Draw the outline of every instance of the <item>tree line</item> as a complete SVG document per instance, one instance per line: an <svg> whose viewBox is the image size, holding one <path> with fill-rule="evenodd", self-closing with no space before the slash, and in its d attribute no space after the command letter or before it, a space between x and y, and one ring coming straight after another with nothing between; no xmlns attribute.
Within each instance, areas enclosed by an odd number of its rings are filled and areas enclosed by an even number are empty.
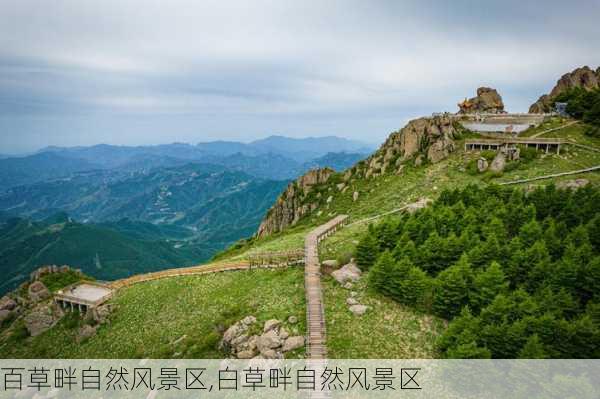
<svg viewBox="0 0 600 399"><path fill-rule="evenodd" d="M600 356L600 190L589 186L576 190L560 190L552 185L526 193L522 190L494 186L480 187L472 185L463 189L447 190L428 208L371 226L357 246L355 256L358 266L368 271L369 286L399 302L442 317L449 321L449 326L437 342L441 353L447 358L596 358Z"/></svg>

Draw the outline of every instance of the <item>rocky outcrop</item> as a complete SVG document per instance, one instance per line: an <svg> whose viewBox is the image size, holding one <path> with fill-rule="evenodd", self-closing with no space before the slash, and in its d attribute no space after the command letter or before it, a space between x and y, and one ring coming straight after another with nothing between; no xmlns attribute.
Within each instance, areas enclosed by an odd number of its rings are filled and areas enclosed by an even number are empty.
<svg viewBox="0 0 600 399"><path fill-rule="evenodd" d="M316 186L326 183L335 171L329 168L311 170L293 182L289 184L285 191L278 198L261 223L257 232L257 237L263 237L284 230L284 229L297 223L302 217L316 209L317 202L308 203L307 199Z"/></svg>
<svg viewBox="0 0 600 399"><path fill-rule="evenodd" d="M457 133L449 115L440 115L432 117L425 117L412 120L402 129L391 134L381 147L370 157L351 169L352 176L370 178L389 172L400 174L402 170L404 161L412 158L421 159L417 163L422 163L423 159L422 154L429 162L436 163L447 157L455 148L454 139ZM357 193L353 197L358 198Z"/></svg>
<svg viewBox="0 0 600 399"><path fill-rule="evenodd" d="M31 336L36 336L50 329L65 315L62 309L55 304L40 304L25 316L23 320L26 328Z"/></svg>
<svg viewBox="0 0 600 399"><path fill-rule="evenodd" d="M481 87L477 89L477 96L469 99L466 99L462 102L458 104L459 108L459 114L489 113L505 113L504 106L501 96L495 89L487 87Z"/></svg>
<svg viewBox="0 0 600 399"><path fill-rule="evenodd" d="M44 300L50 298L51 294L45 285L40 281L35 281L29 285L28 290L28 294L31 301L35 302L39 302Z"/></svg>
<svg viewBox="0 0 600 399"><path fill-rule="evenodd" d="M263 333L260 335L248 335L250 328L258 321L252 316L248 316L229 327L225 332L220 344L221 349L225 350L238 359L249 359L253 358L272 359L284 359L284 353L303 347L306 339L302 336L291 336L280 320L274 319L266 321L263 327Z"/></svg>
<svg viewBox="0 0 600 399"><path fill-rule="evenodd" d="M582 88L586 90L592 90L600 88L600 67L595 71L587 66L583 66L563 75L557 82L549 94L544 94L534 103L529 107L529 113L546 113L552 111L552 103L557 96L573 88Z"/></svg>

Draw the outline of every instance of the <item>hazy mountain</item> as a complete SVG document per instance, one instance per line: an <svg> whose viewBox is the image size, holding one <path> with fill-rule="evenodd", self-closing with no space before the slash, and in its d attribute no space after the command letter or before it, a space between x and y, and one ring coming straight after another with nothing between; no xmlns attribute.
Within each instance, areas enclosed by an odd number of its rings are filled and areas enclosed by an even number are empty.
<svg viewBox="0 0 600 399"><path fill-rule="evenodd" d="M54 178L68 176L75 172L96 169L98 165L83 159L65 157L55 153L40 153L24 157L13 157L0 159L0 187L5 188L23 184L28 184Z"/></svg>
<svg viewBox="0 0 600 399"><path fill-rule="evenodd" d="M314 138L291 138L280 136L271 136L266 138L248 143L229 141L220 141L200 143L194 145L182 143L148 146L118 146L103 144L86 147L47 147L41 150L40 153L53 153L66 157L84 160L104 168L111 168L118 167L144 157L165 157L182 160L207 162L208 159L214 159L218 157L228 157L239 154L246 156L255 157L262 155L277 155L292 159L301 163L323 156L330 152L339 152L370 153L372 148L363 143L333 136Z"/></svg>
<svg viewBox="0 0 600 399"><path fill-rule="evenodd" d="M251 142L249 146L256 148L263 152L278 153L285 155L300 162L305 162L326 155L327 153L336 152L361 153L368 154L372 152L373 148L364 143L341 138L333 136L321 137L297 138L292 138L281 136L271 136L267 138Z"/></svg>

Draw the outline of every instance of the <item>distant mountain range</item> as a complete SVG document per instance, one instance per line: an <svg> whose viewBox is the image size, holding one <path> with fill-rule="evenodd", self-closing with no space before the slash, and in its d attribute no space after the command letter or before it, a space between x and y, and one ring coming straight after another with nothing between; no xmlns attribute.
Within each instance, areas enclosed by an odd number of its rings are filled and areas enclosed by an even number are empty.
<svg viewBox="0 0 600 399"><path fill-rule="evenodd" d="M241 170L257 177L280 180L291 179L306 171L308 165L323 166L327 159L319 160L331 153L348 153L347 162L338 166L347 167L370 153L372 148L363 143L336 137L308 138L299 139L276 136L248 143L219 141L194 145L178 143L150 146L118 146L102 144L88 147L47 147L34 154L26 156L0 158L0 187L5 189L17 186L69 176L77 172L101 169L118 169L122 171L146 171L159 167L167 167L180 166L190 162L197 162L224 166L232 170Z"/></svg>
<svg viewBox="0 0 600 399"><path fill-rule="evenodd" d="M0 263L14 284L43 263L64 263L85 269L93 276L109 279L140 272L204 261L239 239L253 235L267 210L290 180L313 168L328 166L340 170L347 168L366 156L369 149L364 144L334 137L297 139L274 136L247 144L221 141L195 145L183 144L131 147L103 145L70 148L48 147L32 155L0 159L0 221L5 221L0 230L0 245L6 245L0 252L5 264ZM76 251L78 234L85 235L88 247ZM124 251L123 245L132 250L117 263L118 254ZM98 256L106 268L94 269ZM152 242L157 247L143 255Z"/></svg>

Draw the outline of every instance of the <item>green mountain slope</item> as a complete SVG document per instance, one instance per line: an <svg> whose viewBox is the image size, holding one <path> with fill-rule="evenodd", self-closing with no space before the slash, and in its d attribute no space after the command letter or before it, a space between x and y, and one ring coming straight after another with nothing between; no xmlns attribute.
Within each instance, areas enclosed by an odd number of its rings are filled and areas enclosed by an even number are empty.
<svg viewBox="0 0 600 399"><path fill-rule="evenodd" d="M101 226L65 221L57 223L34 222L22 219L11 219L0 226L0 271L4 277L0 285L0 292L6 292L28 278L30 273L41 265L55 264L60 265L67 264L75 268L80 268L84 273L99 279L110 280L148 271L158 270L174 266L195 264L211 255L197 247L184 245L176 250L173 243L162 240L153 241L138 239Z"/></svg>

